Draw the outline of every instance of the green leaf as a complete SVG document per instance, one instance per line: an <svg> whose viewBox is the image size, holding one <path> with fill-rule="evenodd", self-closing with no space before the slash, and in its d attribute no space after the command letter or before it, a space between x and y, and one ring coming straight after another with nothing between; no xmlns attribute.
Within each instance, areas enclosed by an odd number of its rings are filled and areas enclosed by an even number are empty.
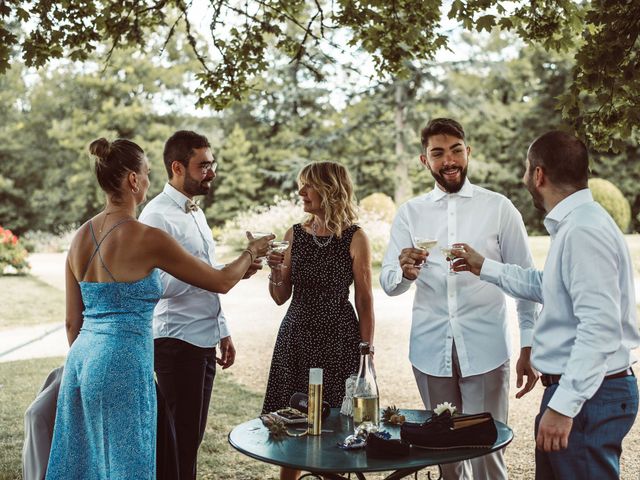
<svg viewBox="0 0 640 480"><path fill-rule="evenodd" d="M493 15L484 15L477 19L476 23L476 27L478 31L486 30L488 33L495 26L496 22L496 17Z"/></svg>

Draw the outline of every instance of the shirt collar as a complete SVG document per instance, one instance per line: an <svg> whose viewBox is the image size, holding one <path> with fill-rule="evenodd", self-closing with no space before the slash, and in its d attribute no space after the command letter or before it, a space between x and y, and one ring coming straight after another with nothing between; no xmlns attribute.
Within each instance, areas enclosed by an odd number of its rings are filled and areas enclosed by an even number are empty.
<svg viewBox="0 0 640 480"><path fill-rule="evenodd" d="M558 203L547 215L544 220L544 224L547 230L551 235L555 235L561 222L575 209L582 205L594 201L589 187L584 189L579 190L568 196Z"/></svg>
<svg viewBox="0 0 640 480"><path fill-rule="evenodd" d="M465 197L470 198L473 196L473 184L465 177L465 181L462 187L458 192L454 193L448 193L444 191L438 186L437 182L434 183L434 188L432 191L432 195L433 201L438 201L444 198L449 195L457 195L461 197Z"/></svg>
<svg viewBox="0 0 640 480"><path fill-rule="evenodd" d="M185 203L189 198L170 184L171 183L166 183L163 192L167 195L176 203L178 207L184 210Z"/></svg>

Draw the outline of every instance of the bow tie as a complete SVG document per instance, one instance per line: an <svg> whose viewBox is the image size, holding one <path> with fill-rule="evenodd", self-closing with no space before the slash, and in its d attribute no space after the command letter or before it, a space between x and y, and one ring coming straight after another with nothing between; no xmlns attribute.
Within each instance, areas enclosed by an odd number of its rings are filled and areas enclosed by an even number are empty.
<svg viewBox="0 0 640 480"><path fill-rule="evenodd" d="M194 212L198 210L198 208L199 210L198 203L188 199L185 202L184 209L185 213Z"/></svg>

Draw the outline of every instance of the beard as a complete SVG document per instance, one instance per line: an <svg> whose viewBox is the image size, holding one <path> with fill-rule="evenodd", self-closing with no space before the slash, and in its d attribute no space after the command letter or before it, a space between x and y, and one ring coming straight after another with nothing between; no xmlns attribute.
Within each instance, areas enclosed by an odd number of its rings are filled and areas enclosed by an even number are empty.
<svg viewBox="0 0 640 480"><path fill-rule="evenodd" d="M202 180L204 181L199 181L190 175L187 170L184 182L184 191L189 195L194 196L201 195L205 195L209 193L210 187L210 183L213 179Z"/></svg>
<svg viewBox="0 0 640 480"><path fill-rule="evenodd" d="M531 201L533 202L533 206L536 207L536 210L540 210L543 214L547 212L544 207L544 203L542 200L542 195L531 185L527 184L527 190L529 190L529 195L531 195Z"/></svg>
<svg viewBox="0 0 640 480"><path fill-rule="evenodd" d="M535 188L532 181L528 181L525 185L531 196L534 207L541 212L546 213L546 209L545 209L542 196Z"/></svg>
<svg viewBox="0 0 640 480"><path fill-rule="evenodd" d="M464 168L458 167L453 167L460 172L460 179L457 181L450 181L445 178L444 173L446 169L441 169L437 172L430 170L433 177L436 181L446 192L451 193L458 193L464 184L467 174L467 167L465 166Z"/></svg>

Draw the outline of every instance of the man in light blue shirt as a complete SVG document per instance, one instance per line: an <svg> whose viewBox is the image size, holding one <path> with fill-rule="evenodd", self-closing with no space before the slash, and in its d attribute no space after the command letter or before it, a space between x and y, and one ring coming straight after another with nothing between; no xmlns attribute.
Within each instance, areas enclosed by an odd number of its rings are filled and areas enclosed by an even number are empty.
<svg viewBox="0 0 640 480"><path fill-rule="evenodd" d="M631 428L638 411L638 385L631 366L636 360L631 351L640 345L631 259L621 231L606 211L594 201L588 186L588 158L586 146L578 139L564 132L552 131L536 139L529 148L523 181L531 195L535 206L547 213L544 223L551 237L551 245L543 272L486 259L464 243L455 268L459 271L469 270L514 296L542 303L543 307L534 327L531 363L542 373L541 379L546 388L535 427L536 443L536 479L618 479L622 440Z"/></svg>

